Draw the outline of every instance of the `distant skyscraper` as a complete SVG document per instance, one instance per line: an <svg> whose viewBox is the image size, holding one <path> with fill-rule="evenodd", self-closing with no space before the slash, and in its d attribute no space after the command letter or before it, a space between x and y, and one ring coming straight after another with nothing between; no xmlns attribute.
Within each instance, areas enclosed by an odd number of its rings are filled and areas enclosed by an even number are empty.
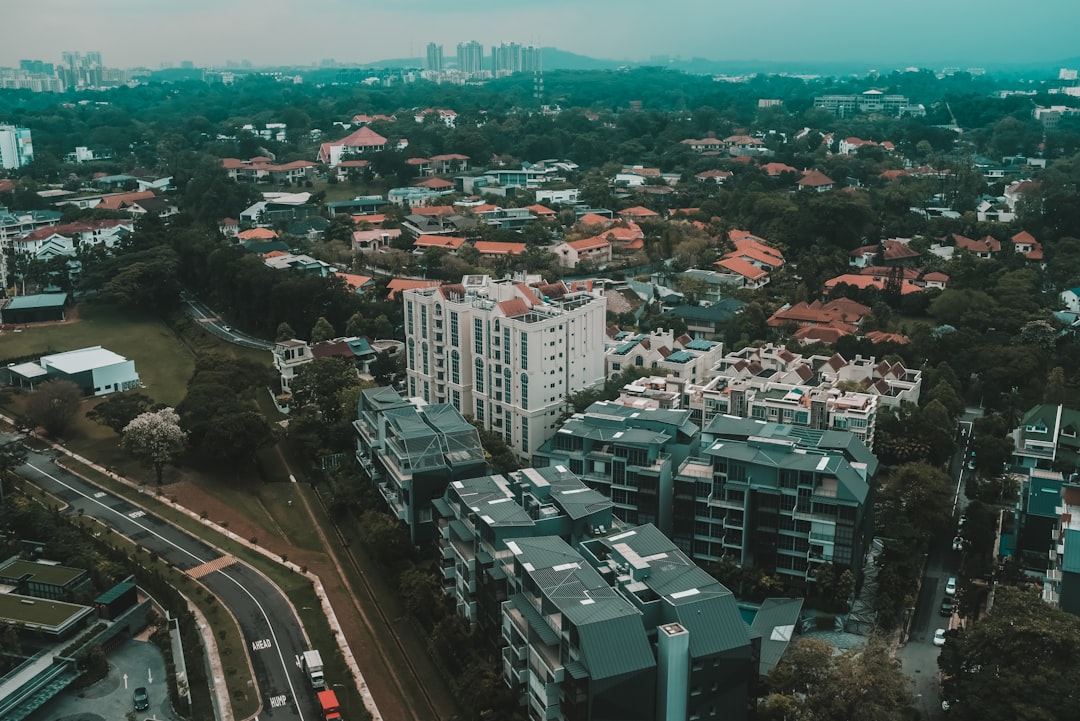
<svg viewBox="0 0 1080 721"><path fill-rule="evenodd" d="M460 71L470 74L479 73L483 71L483 47L478 41L471 41L467 43L459 43L457 47L457 64Z"/></svg>
<svg viewBox="0 0 1080 721"><path fill-rule="evenodd" d="M539 70L539 49L533 46L523 46L517 43L505 43L498 46L493 46L491 53L491 67L493 74L497 77L522 72L535 72Z"/></svg>
<svg viewBox="0 0 1080 721"><path fill-rule="evenodd" d="M0 167L7 169L16 169L28 165L33 159L33 149L30 129L8 125L0 125Z"/></svg>
<svg viewBox="0 0 1080 721"><path fill-rule="evenodd" d="M426 54L426 69L430 71L441 72L444 70L444 65L443 46L432 42L427 45Z"/></svg>

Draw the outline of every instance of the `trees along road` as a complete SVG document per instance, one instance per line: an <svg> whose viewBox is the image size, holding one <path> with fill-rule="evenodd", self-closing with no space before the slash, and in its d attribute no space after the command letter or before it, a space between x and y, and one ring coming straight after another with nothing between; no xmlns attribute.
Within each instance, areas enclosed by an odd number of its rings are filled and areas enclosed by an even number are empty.
<svg viewBox="0 0 1080 721"><path fill-rule="evenodd" d="M279 588L254 569L133 504L102 489L57 466L54 462L55 452L28 451L26 462L15 470L19 475L68 503L68 513L79 513L94 518L185 572L196 577L237 619L245 641L258 692L262 700L262 709L258 716L263 721L313 721L317 718L315 696L297 661L308 645L295 611ZM224 678L214 677L212 683L225 684Z"/></svg>

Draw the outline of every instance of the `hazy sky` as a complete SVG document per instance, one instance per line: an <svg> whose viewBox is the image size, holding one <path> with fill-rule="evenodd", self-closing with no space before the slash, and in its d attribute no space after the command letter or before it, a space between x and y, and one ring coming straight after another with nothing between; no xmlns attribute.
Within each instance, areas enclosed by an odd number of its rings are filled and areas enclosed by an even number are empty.
<svg viewBox="0 0 1080 721"><path fill-rule="evenodd" d="M4 0L0 13L4 41L0 42L0 66L15 66L22 57L59 63L61 50L101 50L106 66L126 67L192 60L203 66L247 58L256 64L309 64L329 57L341 62L369 62L381 59L422 56L428 41L444 44L446 57L453 56L457 43L475 39L487 46L504 42L550 46L593 57L620 60L645 60L656 55L768 61L859 61L933 67L942 64L986 65L1001 62L1052 61L1080 55L1080 0L756 0L336 0Z"/></svg>

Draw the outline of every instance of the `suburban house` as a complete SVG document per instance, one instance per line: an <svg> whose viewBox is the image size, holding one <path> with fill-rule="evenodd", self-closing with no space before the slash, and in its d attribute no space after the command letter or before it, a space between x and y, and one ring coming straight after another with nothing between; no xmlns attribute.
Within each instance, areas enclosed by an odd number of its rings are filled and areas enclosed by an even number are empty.
<svg viewBox="0 0 1080 721"><path fill-rule="evenodd" d="M587 261L592 263L600 269L612 261L612 244L600 235L595 237L574 241L562 242L550 248L551 253L557 257L562 268L573 269L580 263Z"/></svg>
<svg viewBox="0 0 1080 721"><path fill-rule="evenodd" d="M779 328L787 324L793 324L801 329L812 328L825 328L833 330L839 335L856 333L863 318L871 313L870 308L847 298L839 298L825 303L818 301L786 304L772 315L766 322L770 327Z"/></svg>
<svg viewBox="0 0 1080 721"><path fill-rule="evenodd" d="M430 158L431 171L438 175L450 175L456 173L464 172L468 170L470 157L465 155L453 153L451 154L445 154L435 155Z"/></svg>
<svg viewBox="0 0 1080 721"><path fill-rule="evenodd" d="M455 255L460 249L462 245L466 242L466 238L454 236L425 234L418 237L413 243L414 253L421 253L426 250L433 248L441 248L446 250Z"/></svg>
<svg viewBox="0 0 1080 721"><path fill-rule="evenodd" d="M230 178L235 181L266 182L281 184L292 182L301 182L312 179L317 166L315 162L299 160L279 165L274 164L269 158L257 157L247 160L243 160L232 158L225 158L221 161Z"/></svg>
<svg viewBox="0 0 1080 721"><path fill-rule="evenodd" d="M526 252L526 243L486 241L476 241L472 244L479 253L482 260L489 261L493 261L523 254Z"/></svg>
<svg viewBox="0 0 1080 721"><path fill-rule="evenodd" d="M354 156L380 152L386 148L388 140L365 125L338 141L321 143L317 161L335 168L341 161L350 159ZM403 139L397 143L397 149L402 149L408 145L408 141Z"/></svg>
<svg viewBox="0 0 1080 721"><path fill-rule="evenodd" d="M351 245L353 252L363 252L380 250L389 246L391 241L401 236L401 230L396 228L391 229L376 229L353 231Z"/></svg>
<svg viewBox="0 0 1080 721"><path fill-rule="evenodd" d="M954 240L956 249L967 251L981 259L988 259L992 258L1002 251L1002 245L1000 241L988 235L978 240L968 238L957 233L952 233L952 239Z"/></svg>
<svg viewBox="0 0 1080 721"><path fill-rule="evenodd" d="M797 184L800 189L808 189L820 192L825 192L835 187L835 182L823 173L814 169L803 171L803 177L799 180Z"/></svg>
<svg viewBox="0 0 1080 721"><path fill-rule="evenodd" d="M698 181L704 183L709 182L713 182L719 185L733 176L733 172L725 170L713 169L698 173L694 176Z"/></svg>

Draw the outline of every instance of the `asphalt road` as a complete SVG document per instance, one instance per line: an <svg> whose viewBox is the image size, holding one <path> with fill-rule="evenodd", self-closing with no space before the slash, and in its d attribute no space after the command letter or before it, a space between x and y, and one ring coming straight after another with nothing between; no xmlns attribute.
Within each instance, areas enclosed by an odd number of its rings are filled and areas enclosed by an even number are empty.
<svg viewBox="0 0 1080 721"><path fill-rule="evenodd" d="M941 709L941 693L937 663L940 649L933 645L933 635L937 628L949 628L951 618L940 616L941 601L945 598L945 587L949 577L958 577L962 562L962 552L952 550L952 539L956 528L952 528L936 540L929 550L925 573L909 630L908 642L896 653L905 672L913 681L917 704L926 718L944 718L945 714ZM952 511L954 525L967 505L963 484L969 471L965 465L973 420L981 415L981 408L968 408L960 419L957 434L957 450L950 464L950 474L955 482Z"/></svg>
<svg viewBox="0 0 1080 721"><path fill-rule="evenodd" d="M200 581L237 619L248 648L248 654L263 707L258 717L264 721L317 721L316 698L299 666L298 659L307 646L300 622L280 589L251 567L225 556L207 544L136 506L93 485L54 464L55 452L30 452L25 464L17 469L18 474L70 504L69 513L83 513L98 520L186 572L209 563L213 564ZM215 683L224 683L224 679L215 679Z"/></svg>
<svg viewBox="0 0 1080 721"><path fill-rule="evenodd" d="M211 332L226 341L241 346L263 350L273 350L273 343L242 333L234 329L226 323L211 309L193 296L185 292L182 298L182 305L187 315L200 323Z"/></svg>

